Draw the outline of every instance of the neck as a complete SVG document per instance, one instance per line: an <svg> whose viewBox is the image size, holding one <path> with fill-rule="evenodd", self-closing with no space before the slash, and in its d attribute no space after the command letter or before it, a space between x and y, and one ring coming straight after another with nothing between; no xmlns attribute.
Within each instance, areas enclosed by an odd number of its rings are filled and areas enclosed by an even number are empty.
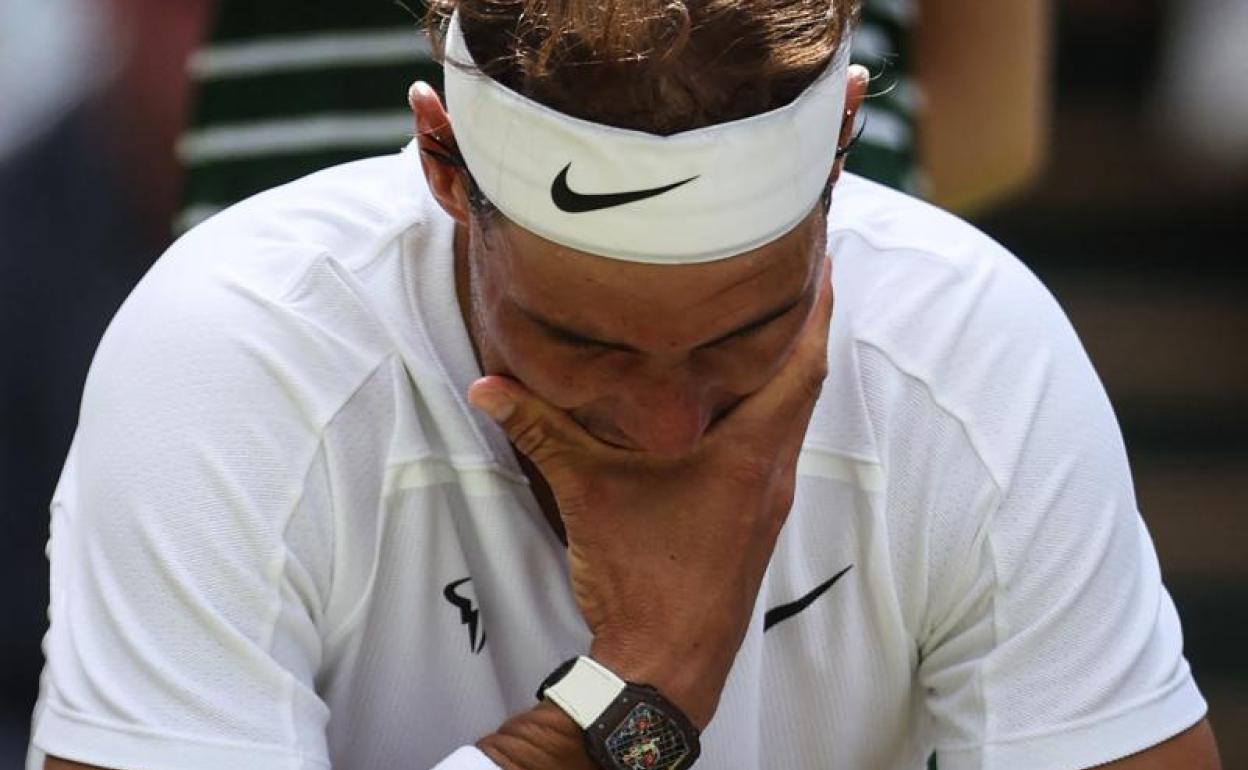
<svg viewBox="0 0 1248 770"><path fill-rule="evenodd" d="M454 278L458 305L462 321L469 337L478 370L484 372L483 358L481 352L480 333L474 320L475 316L472 304L471 275L468 256L469 233L467 227L458 223L455 228L453 240Z"/></svg>

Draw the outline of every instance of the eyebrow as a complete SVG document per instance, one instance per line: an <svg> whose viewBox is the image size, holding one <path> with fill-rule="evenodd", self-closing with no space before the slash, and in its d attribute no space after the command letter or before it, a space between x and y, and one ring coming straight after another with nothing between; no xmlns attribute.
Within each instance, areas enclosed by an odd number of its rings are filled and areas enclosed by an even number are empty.
<svg viewBox="0 0 1248 770"><path fill-rule="evenodd" d="M565 327L509 298L512 303L531 320L559 339L581 345L591 345L613 350L634 353L642 353L638 348L621 342L602 339ZM696 345L693 349L703 349L715 346L736 338L742 337L756 331L789 313L805 299L805 293L797 298L762 314L754 319L728 332L703 343Z"/></svg>

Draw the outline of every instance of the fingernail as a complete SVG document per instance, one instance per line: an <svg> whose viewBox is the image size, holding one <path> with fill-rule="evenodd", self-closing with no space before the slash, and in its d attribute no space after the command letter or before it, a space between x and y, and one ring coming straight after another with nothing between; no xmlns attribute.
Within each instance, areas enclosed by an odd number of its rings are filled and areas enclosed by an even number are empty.
<svg viewBox="0 0 1248 770"><path fill-rule="evenodd" d="M418 98L426 96L431 89L424 81L416 81L408 88L407 97L409 106L415 110ZM418 114L417 119L423 119L424 115Z"/></svg>
<svg viewBox="0 0 1248 770"><path fill-rule="evenodd" d="M469 393L469 401L475 407L485 413L498 423L504 422L514 413L516 406L515 402L504 394L497 391L489 390L482 391L476 390Z"/></svg>

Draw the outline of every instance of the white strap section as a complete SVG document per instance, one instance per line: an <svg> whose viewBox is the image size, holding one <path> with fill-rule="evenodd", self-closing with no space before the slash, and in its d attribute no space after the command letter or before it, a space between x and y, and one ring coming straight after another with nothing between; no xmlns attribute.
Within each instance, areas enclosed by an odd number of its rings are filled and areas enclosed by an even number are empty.
<svg viewBox="0 0 1248 770"><path fill-rule="evenodd" d="M566 675L559 681L545 690L544 695L563 710L583 729L588 729L625 688L625 682L600 664L585 656L580 656Z"/></svg>

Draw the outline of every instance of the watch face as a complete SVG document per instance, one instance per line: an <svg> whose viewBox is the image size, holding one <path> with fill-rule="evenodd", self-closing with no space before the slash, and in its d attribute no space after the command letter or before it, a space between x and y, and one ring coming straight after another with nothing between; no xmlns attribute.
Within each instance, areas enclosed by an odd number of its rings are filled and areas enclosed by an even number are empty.
<svg viewBox="0 0 1248 770"><path fill-rule="evenodd" d="M607 752L619 769L626 770L673 770L682 766L682 762L690 755L690 749L679 727L660 709L653 704L638 702L605 740Z"/></svg>

